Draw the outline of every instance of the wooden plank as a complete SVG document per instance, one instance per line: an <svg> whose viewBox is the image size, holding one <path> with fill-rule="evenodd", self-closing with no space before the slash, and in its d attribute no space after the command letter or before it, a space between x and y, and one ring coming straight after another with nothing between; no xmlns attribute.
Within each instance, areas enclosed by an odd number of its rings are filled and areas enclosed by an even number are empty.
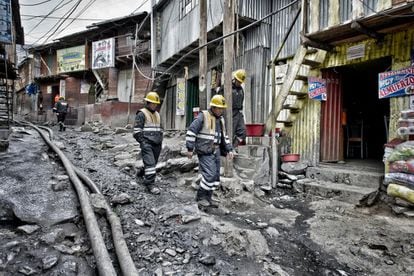
<svg viewBox="0 0 414 276"><path fill-rule="evenodd" d="M305 58L302 63L305 65L310 66L312 69L315 68L319 67L321 64L320 62L313 60Z"/></svg>

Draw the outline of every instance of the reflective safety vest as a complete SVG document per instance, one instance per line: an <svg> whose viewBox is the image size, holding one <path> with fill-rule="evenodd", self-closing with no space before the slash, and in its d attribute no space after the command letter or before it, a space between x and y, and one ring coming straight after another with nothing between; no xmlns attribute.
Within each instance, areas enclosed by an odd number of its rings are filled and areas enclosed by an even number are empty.
<svg viewBox="0 0 414 276"><path fill-rule="evenodd" d="M216 117L208 111L202 111L203 115L203 126L199 133L196 136L195 149L198 154L205 154L214 153L216 148L214 144L219 145L221 142L221 136L222 134L225 138L226 143L229 143L229 140L227 136L225 126L225 122L223 117L220 118L221 129L221 133L216 134Z"/></svg>
<svg viewBox="0 0 414 276"><path fill-rule="evenodd" d="M151 113L148 109L144 108L140 110L145 116L145 121L143 131L143 137L151 142L155 144L159 144L162 142L163 138L163 130L161 127L160 114L156 111Z"/></svg>

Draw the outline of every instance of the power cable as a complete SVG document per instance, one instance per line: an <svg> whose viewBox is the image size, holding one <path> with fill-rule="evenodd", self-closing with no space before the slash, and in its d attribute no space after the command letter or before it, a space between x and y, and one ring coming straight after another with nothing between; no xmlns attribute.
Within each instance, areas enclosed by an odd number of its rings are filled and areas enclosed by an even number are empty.
<svg viewBox="0 0 414 276"><path fill-rule="evenodd" d="M26 4L20 3L20 6L36 6L41 5L45 3L53 1L54 0L45 0L45 1L33 4Z"/></svg>
<svg viewBox="0 0 414 276"><path fill-rule="evenodd" d="M172 65L163 72L162 71L161 75L156 78L156 80L158 79L165 74L166 74L180 62L185 58L195 52L200 50L202 48L207 46L211 44L222 40L228 37L243 31L252 27L258 24L263 21L269 17L274 15L291 6L292 6L300 1L296 0L284 6L279 9L268 14L260 19L255 21L250 24L245 26L230 33L217 38L210 41L202 45L191 50L185 54L180 58Z"/></svg>
<svg viewBox="0 0 414 276"><path fill-rule="evenodd" d="M145 1L141 3L131 14L132 14L139 10L143 5L149 1L150 0L143 0Z"/></svg>
<svg viewBox="0 0 414 276"><path fill-rule="evenodd" d="M62 8L72 2L72 0L67 1L66 3L62 4L65 0L61 0L47 15L34 26L31 30L26 33L29 34L35 29L50 15L61 8Z"/></svg>
<svg viewBox="0 0 414 276"><path fill-rule="evenodd" d="M23 17L27 17L27 19L22 19L26 21L32 20L38 18L42 18L46 17L46 19L65 19L62 17L49 16L43 15L29 15L24 14L20 15ZM85 21L102 21L107 19L95 18L77 18L74 20ZM67 19L74 19L74 17L70 18Z"/></svg>

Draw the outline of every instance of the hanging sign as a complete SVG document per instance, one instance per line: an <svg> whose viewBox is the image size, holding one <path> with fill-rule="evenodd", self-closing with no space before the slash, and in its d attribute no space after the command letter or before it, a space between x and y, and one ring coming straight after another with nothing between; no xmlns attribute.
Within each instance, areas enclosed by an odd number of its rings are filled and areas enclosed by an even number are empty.
<svg viewBox="0 0 414 276"><path fill-rule="evenodd" d="M347 60L351 60L365 57L365 44L358 44L347 48Z"/></svg>
<svg viewBox="0 0 414 276"><path fill-rule="evenodd" d="M186 79L184 78L177 78L177 85L176 104L176 115L180 115L181 116L185 115L185 109L186 89Z"/></svg>
<svg viewBox="0 0 414 276"><path fill-rule="evenodd" d="M85 70L85 46L76 46L74 47L57 50L58 72L59 73L76 71Z"/></svg>
<svg viewBox="0 0 414 276"><path fill-rule="evenodd" d="M325 79L314 77L308 77L308 92L309 98L314 100L325 101L327 100L327 96L326 81Z"/></svg>
<svg viewBox="0 0 414 276"><path fill-rule="evenodd" d="M9 0L0 0L0 43L12 44L12 20L11 5L11 1Z"/></svg>
<svg viewBox="0 0 414 276"><path fill-rule="evenodd" d="M115 53L115 40L114 38L110 38L108 39L97 41L92 43L92 69L97 69L101 68L114 67L115 65L114 59Z"/></svg>
<svg viewBox="0 0 414 276"><path fill-rule="evenodd" d="M379 73L378 82L379 80L379 99L392 97L396 97L401 96L414 94L414 66L412 66L404 69Z"/></svg>

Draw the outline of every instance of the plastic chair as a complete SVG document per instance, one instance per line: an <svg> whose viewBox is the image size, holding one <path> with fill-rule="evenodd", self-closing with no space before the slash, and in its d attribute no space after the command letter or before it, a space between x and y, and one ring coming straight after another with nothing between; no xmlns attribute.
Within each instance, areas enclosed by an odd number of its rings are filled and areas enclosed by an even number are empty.
<svg viewBox="0 0 414 276"><path fill-rule="evenodd" d="M352 152L353 158L354 156L354 150L359 148L360 152L360 156L362 160L364 157L364 138L363 134L364 128L363 121L353 124L347 126L346 130L347 134L347 157L349 157L349 154L351 150Z"/></svg>

